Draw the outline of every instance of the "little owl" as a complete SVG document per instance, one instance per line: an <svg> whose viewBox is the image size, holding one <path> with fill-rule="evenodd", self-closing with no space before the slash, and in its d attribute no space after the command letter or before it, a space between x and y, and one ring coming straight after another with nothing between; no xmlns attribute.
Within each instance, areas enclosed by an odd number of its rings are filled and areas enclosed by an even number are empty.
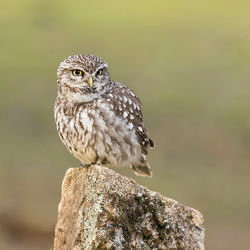
<svg viewBox="0 0 250 250"><path fill-rule="evenodd" d="M141 176L152 176L152 172L146 158L148 151L148 147L153 147L154 143L148 136L143 121L140 101L130 89L121 83L111 80L108 70L108 64L99 57L92 55L75 55L67 57L60 65L57 72L57 96L55 104L55 118L58 133L62 141L67 148L75 157L79 159L83 166L90 166L94 164L118 166L130 165L135 174Z"/></svg>

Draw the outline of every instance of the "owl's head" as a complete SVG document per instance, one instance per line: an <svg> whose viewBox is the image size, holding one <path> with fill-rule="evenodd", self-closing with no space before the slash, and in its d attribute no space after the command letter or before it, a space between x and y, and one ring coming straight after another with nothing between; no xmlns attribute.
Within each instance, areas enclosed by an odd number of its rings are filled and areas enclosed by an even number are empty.
<svg viewBox="0 0 250 250"><path fill-rule="evenodd" d="M74 55L66 58L60 65L57 72L57 80L58 94L62 95L71 101L76 102L89 102L97 98L108 90L111 82L108 70L108 64L104 60L99 57L92 55Z"/></svg>

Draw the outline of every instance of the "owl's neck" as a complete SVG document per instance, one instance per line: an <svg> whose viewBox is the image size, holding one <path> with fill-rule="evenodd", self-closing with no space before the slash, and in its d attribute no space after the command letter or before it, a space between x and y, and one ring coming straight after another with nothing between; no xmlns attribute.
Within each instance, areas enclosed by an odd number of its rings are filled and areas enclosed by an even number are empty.
<svg viewBox="0 0 250 250"><path fill-rule="evenodd" d="M59 95L58 96L62 98L67 100L67 102L73 106L77 104L85 103L89 103L92 102L97 99L103 95L107 93L114 87L115 83L113 81L108 85L107 85L100 91L96 93L82 93L82 92L77 90L73 91L66 91L66 93L59 93Z"/></svg>

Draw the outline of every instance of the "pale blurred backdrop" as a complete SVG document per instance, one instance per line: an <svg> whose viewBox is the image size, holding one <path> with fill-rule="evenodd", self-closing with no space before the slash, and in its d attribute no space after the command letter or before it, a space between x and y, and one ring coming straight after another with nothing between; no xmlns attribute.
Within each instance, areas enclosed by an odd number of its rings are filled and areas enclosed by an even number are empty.
<svg viewBox="0 0 250 250"><path fill-rule="evenodd" d="M61 183L66 170L71 167L78 167L79 163L66 151L56 132L53 115L53 107L56 94L56 71L59 64L67 56L80 53L95 54L104 58L109 64L112 78L128 85L141 98L146 126L156 145L155 149L151 151L149 158L154 175L152 179L135 177L129 168L116 171L135 179L139 183L201 211L205 217L206 229L206 249L249 249L250 223L250 67L250 3L246 1L168 1L164 0L122 1L70 1L26 0L12 1L2 0L0 6L0 70L1 74L0 93L0 155L0 249L7 250L28 249L48 249L52 247L54 226L56 222Z"/></svg>

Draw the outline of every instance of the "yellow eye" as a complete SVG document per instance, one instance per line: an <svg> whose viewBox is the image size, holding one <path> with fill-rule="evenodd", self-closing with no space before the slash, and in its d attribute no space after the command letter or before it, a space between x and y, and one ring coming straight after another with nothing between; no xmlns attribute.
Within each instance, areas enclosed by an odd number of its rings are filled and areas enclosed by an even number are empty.
<svg viewBox="0 0 250 250"><path fill-rule="evenodd" d="M82 76L83 75L83 71L79 70L73 70L72 73L74 76Z"/></svg>
<svg viewBox="0 0 250 250"><path fill-rule="evenodd" d="M99 69L96 74L97 75L102 75L103 73L103 69Z"/></svg>

